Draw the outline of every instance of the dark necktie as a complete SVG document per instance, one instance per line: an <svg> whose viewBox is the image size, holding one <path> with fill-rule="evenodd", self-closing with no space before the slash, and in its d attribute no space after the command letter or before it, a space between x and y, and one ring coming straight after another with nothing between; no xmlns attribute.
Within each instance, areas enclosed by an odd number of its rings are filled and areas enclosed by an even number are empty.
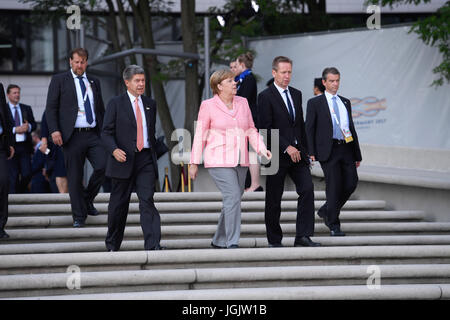
<svg viewBox="0 0 450 320"><path fill-rule="evenodd" d="M286 96L287 104L290 116L291 116L292 121L295 121L294 113L293 108L288 95L288 90L286 90L288 89L284 90L284 92Z"/></svg>
<svg viewBox="0 0 450 320"><path fill-rule="evenodd" d="M86 99L84 101L84 105L85 109L86 119L89 124L92 124L93 120L92 111L90 103L89 97L86 93L86 87L84 83L83 78L82 76L78 76L79 81L82 93L82 94L84 100L85 95L86 95Z"/></svg>
<svg viewBox="0 0 450 320"><path fill-rule="evenodd" d="M16 127L21 126L20 116L19 115L18 110L18 106L13 107L15 108L14 118L15 122L15 125Z"/></svg>

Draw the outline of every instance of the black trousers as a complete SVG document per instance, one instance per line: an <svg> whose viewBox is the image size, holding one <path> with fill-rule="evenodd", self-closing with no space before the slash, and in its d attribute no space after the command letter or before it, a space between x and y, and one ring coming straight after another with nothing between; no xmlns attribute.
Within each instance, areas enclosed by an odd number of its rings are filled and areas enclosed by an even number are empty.
<svg viewBox="0 0 450 320"><path fill-rule="evenodd" d="M309 166L303 162L295 163L289 160L290 164L286 166L281 163L278 172L274 175L267 176L266 183L265 216L265 221L267 237L269 244L281 244L283 233L280 225L281 205L281 201L284 188L285 178L288 174L295 184L297 193L299 196L297 202L296 233L296 242L300 237L307 236L313 236L314 230L314 189ZM283 158L287 155L281 155Z"/></svg>
<svg viewBox="0 0 450 320"><path fill-rule="evenodd" d="M28 184L30 183L32 176L32 155L30 152L28 143L24 142L19 142L15 144L15 151L14 155L12 159L8 160L9 173L10 185L10 193L29 193Z"/></svg>
<svg viewBox="0 0 450 320"><path fill-rule="evenodd" d="M330 158L325 162L320 162L325 177L326 189L326 203L319 209L318 214L323 217L325 216L327 221L327 226L332 230L340 229L340 222L339 217L341 209L355 190L358 182L358 178L352 146L349 144L339 144L333 143L332 152Z"/></svg>
<svg viewBox="0 0 450 320"><path fill-rule="evenodd" d="M105 242L107 250L119 251L122 242L128 213L131 194L134 188L135 188L139 201L140 221L144 236L144 249L148 250L159 245L161 236L161 230L160 215L154 204L153 195L154 195L156 174L154 169L151 151L144 149L143 151L135 153L133 171L129 179L121 179L111 178L112 187L108 209L108 230Z"/></svg>
<svg viewBox="0 0 450 320"><path fill-rule="evenodd" d="M101 142L101 139L95 131L82 132L74 131L68 143L63 145L63 151L67 173L68 187L73 217L77 221L84 221L87 216L89 207L91 207L93 202L99 191L105 177L106 157L106 151ZM87 188L83 187L83 174L86 157L92 165L94 171L89 180Z"/></svg>
<svg viewBox="0 0 450 320"><path fill-rule="evenodd" d="M4 151L3 144L0 139L0 231L3 231L6 225L8 217L8 204L9 182L8 167L7 162L7 158L6 151Z"/></svg>

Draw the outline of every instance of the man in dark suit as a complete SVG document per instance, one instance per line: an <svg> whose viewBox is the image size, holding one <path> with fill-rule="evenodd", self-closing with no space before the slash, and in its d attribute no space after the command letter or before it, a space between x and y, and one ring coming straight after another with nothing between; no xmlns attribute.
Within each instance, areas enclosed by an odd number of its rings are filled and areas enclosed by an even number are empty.
<svg viewBox="0 0 450 320"><path fill-rule="evenodd" d="M9 182L8 169L7 160L12 158L14 155L14 138L12 132L12 119L6 102L4 88L2 83L0 83L0 239L5 239L10 237L4 230L8 217L8 204Z"/></svg>
<svg viewBox="0 0 450 320"><path fill-rule="evenodd" d="M86 75L86 70L88 62L88 51L82 48L73 49L70 55L70 70L52 77L48 92L46 110L46 116L49 130L52 139L55 144L63 148L71 204L74 222L73 227L84 227L87 215L98 215L98 211L93 207L93 202L104 180L106 160L105 150L100 137L104 114L104 107L99 79ZM94 169L86 189L83 186L83 171L86 157Z"/></svg>
<svg viewBox="0 0 450 320"><path fill-rule="evenodd" d="M161 236L160 215L154 204L153 196L158 175L155 132L156 110L156 102L150 98L143 95L145 88L145 78L144 69L135 65L130 65L123 71L123 78L127 89L126 93L111 99L107 106L102 133L102 139L109 155L107 160L106 175L111 178L112 189L108 209L108 230L105 242L108 251L118 251L122 243L131 194L134 187L139 200L140 218L141 224L144 235L144 246L146 250L161 250L160 241Z"/></svg>
<svg viewBox="0 0 450 320"><path fill-rule="evenodd" d="M19 86L11 83L7 88L7 96L9 101L8 105L10 110L13 122L12 127L13 127L12 132L14 134L15 142L15 153L13 158L8 161L10 181L10 193L25 193L29 192L28 186L31 180L32 175L31 160L34 150L31 134L36 128L36 124L31 107L25 104L19 103L21 90Z"/></svg>
<svg viewBox="0 0 450 320"><path fill-rule="evenodd" d="M358 139L352 117L351 104L349 100L337 94L340 81L340 73L335 67L323 69L322 80L325 87L325 93L309 100L307 104L306 124L309 152L312 161L319 161L325 176L327 202L318 210L318 215L323 218L325 223L330 229L330 236L346 236L341 230L339 215L341 209L356 188L358 180L357 169L362 159Z"/></svg>
<svg viewBox="0 0 450 320"><path fill-rule="evenodd" d="M313 242L310 238L314 232L314 193L312 179L310 172L302 107L302 96L300 91L289 86L292 73L292 61L286 57L280 56L273 59L272 74L275 82L258 95L258 109L260 129L268 129L268 145L271 150L271 135L276 134L270 130L279 129L279 171L274 175L268 175L266 182L265 217L265 221L269 246L282 247L282 230L280 226L281 202L286 174L288 174L295 183L298 195L295 246L319 246L319 243Z"/></svg>

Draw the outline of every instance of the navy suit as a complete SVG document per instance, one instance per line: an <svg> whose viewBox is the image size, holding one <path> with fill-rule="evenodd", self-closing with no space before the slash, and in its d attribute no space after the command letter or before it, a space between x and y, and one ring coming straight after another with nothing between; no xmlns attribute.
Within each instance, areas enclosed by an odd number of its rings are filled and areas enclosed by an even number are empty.
<svg viewBox="0 0 450 320"><path fill-rule="evenodd" d="M340 222L339 217L341 209L356 188L358 180L357 172L355 162L362 160L357 134L353 123L350 99L339 96L347 110L349 122L349 128L353 138L353 142L345 143L333 140L333 123L327 100L324 93L309 100L307 104L306 124L309 152L311 156L315 156L316 160L320 162L325 177L327 202L318 210L318 215L324 218L326 225L333 231L340 230Z"/></svg>
<svg viewBox="0 0 450 320"><path fill-rule="evenodd" d="M122 242L129 208L130 197L134 187L139 200L140 218L141 224L144 235L144 248L148 250L159 247L161 235L160 216L154 204L153 198L155 187L155 182L158 177L157 158L155 150L155 144L156 102L150 98L141 96L145 116L142 115L146 122L149 148L144 148L139 152L136 147L137 135L137 128L136 119L129 96L125 93L112 99L107 105L102 134L102 139L108 154L106 176L111 177L112 189L108 209L108 231L105 242L108 250L119 251ZM112 154L117 147L126 153L126 161L122 163L117 161Z"/></svg>
<svg viewBox="0 0 450 320"><path fill-rule="evenodd" d="M22 125L26 120L32 128L25 133L25 141L15 143L15 153L13 158L8 161L10 171L9 175L10 183L10 193L24 193L28 192L28 185L31 180L32 175L31 160L34 151L32 141L31 132L36 130L37 125L34 118L31 106L25 104L19 103L19 107L22 115ZM11 119L14 119L14 114L11 114ZM12 120L12 127L14 127L14 120Z"/></svg>

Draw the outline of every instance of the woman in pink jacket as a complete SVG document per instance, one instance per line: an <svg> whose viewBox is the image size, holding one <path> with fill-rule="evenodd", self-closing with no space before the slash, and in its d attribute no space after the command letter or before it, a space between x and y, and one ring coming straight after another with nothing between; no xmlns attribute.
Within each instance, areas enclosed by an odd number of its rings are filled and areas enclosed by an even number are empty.
<svg viewBox="0 0 450 320"><path fill-rule="evenodd" d="M263 155L270 160L272 155L267 149L253 122L252 115L247 100L236 95L237 90L233 72L226 70L217 70L210 78L210 84L214 94L213 98L203 101L200 107L190 160L190 175L192 179L196 178L198 171L198 166L202 161L203 154L204 165L208 170L223 197L223 205L216 232L210 244L215 248L238 248L240 235L241 213L241 198L244 191L245 179L249 164L248 141L259 155Z"/></svg>

